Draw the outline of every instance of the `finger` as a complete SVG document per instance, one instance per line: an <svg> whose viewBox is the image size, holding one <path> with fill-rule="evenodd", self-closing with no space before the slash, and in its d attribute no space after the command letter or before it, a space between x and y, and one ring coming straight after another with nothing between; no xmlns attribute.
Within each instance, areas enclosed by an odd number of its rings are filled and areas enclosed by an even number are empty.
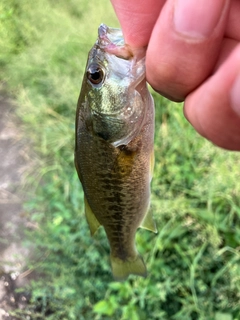
<svg viewBox="0 0 240 320"><path fill-rule="evenodd" d="M219 69L222 64L224 64L232 53L239 43L237 40L234 40L230 38L224 38L222 43L221 46L219 57L215 65L213 72L213 75Z"/></svg>
<svg viewBox="0 0 240 320"><path fill-rule="evenodd" d="M153 27L158 17L165 0L127 0L111 0L113 6L117 16L120 22L121 27L123 31L125 42L134 47L143 47L147 45L149 41Z"/></svg>
<svg viewBox="0 0 240 320"><path fill-rule="evenodd" d="M157 21L153 30L149 44L146 57L147 80L158 92L171 99L177 101L181 101L194 89L207 78L212 71L216 60L218 56L226 24L229 5L229 1L225 0L212 1L206 0L198 0L197 6L193 0L169 0L165 4Z"/></svg>
<svg viewBox="0 0 240 320"><path fill-rule="evenodd" d="M240 44L236 45L233 40L225 40L222 54L229 57L226 61L221 63L219 69L201 86L189 95L185 100L184 111L187 118L199 133L220 147L231 150L240 150L240 67ZM229 50L233 50L230 52L226 52Z"/></svg>
<svg viewBox="0 0 240 320"><path fill-rule="evenodd" d="M240 12L240 1L238 0L232 0L230 6L230 10L227 24L225 34L226 37L234 39L240 41L240 18L239 20Z"/></svg>

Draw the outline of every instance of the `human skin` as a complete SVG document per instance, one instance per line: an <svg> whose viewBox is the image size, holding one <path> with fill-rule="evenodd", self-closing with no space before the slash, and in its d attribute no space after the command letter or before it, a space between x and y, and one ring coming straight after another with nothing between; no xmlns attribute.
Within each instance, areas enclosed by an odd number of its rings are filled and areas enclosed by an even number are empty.
<svg viewBox="0 0 240 320"><path fill-rule="evenodd" d="M187 119L200 134L220 147L230 150L240 150L240 18L240 0L178 0L110 0L120 21L126 43L134 47L147 46L146 57L146 76L149 83L157 92L174 101L184 101L184 113Z"/></svg>

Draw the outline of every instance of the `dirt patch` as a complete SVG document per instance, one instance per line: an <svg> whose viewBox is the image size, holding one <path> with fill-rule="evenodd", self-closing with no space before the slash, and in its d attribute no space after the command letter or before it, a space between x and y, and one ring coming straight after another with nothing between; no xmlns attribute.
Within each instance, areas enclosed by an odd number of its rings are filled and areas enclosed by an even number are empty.
<svg viewBox="0 0 240 320"><path fill-rule="evenodd" d="M23 294L16 293L15 288L25 286L28 280L27 277L22 276L24 271L25 263L26 258L29 254L27 250L20 245L24 236L23 230L26 226L27 222L24 213L22 204L24 199L23 184L24 186L24 174L29 167L29 160L27 154L27 146L23 142L21 133L19 120L15 117L15 108L12 103L0 94L0 320L11 319L17 319L10 316L9 312L14 309L23 307L29 297Z"/></svg>

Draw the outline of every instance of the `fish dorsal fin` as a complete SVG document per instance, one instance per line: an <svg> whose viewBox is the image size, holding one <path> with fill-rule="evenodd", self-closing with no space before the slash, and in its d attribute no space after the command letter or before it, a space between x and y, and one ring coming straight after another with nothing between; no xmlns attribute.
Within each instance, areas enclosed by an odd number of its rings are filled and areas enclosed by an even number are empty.
<svg viewBox="0 0 240 320"><path fill-rule="evenodd" d="M148 211L141 224L140 227L151 231L155 233L157 233L158 232L156 226L156 225L153 219L151 210L148 210Z"/></svg>
<svg viewBox="0 0 240 320"><path fill-rule="evenodd" d="M87 221L88 222L91 234L91 236L93 236L97 230L99 228L100 224L96 217L92 211L86 198L86 196L84 196L85 209L85 213Z"/></svg>

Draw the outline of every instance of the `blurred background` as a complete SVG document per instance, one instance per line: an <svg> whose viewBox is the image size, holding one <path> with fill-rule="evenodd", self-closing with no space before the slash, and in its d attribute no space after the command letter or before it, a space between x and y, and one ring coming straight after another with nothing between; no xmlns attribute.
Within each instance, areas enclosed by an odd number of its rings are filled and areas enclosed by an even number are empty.
<svg viewBox="0 0 240 320"><path fill-rule="evenodd" d="M34 272L35 276L25 286L15 289L26 294L26 303L22 309L17 306L11 310L13 319L45 319L74 320L97 319L143 320L147 319L178 320L235 320L240 319L240 194L239 173L240 157L237 153L221 150L198 136L184 118L181 105L170 102L153 92L156 108L155 152L156 160L153 180L151 209L158 228L158 235L139 229L136 238L136 244L146 263L149 273L146 279L132 276L125 282L114 282L111 275L108 244L102 228L92 239L84 216L83 193L73 163L75 111L88 52L97 38L97 28L101 22L114 27L119 26L109 0L77 0L34 0L0 0L0 87L2 94L11 97L17 107L10 107L10 115L18 117L14 131L17 138L19 132L17 123L21 122L21 132L28 155L29 169L25 173L21 188L26 196L23 205L24 218L27 222L20 245L28 254L21 272L26 274ZM0 237L3 242L3 230Z"/></svg>

